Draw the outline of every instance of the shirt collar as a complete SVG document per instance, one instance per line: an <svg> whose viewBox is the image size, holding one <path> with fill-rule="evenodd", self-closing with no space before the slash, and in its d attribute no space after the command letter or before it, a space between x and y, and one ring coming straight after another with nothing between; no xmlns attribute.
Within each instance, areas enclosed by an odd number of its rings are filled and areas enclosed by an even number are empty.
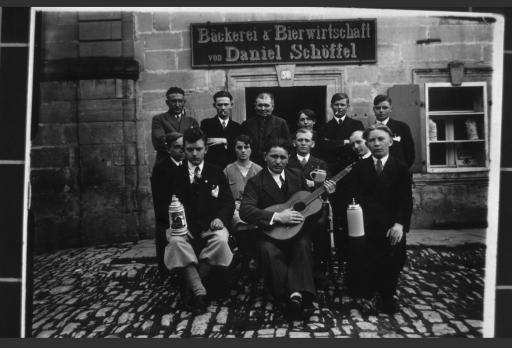
<svg viewBox="0 0 512 348"><path fill-rule="evenodd" d="M304 156L300 156L302 155L297 154L297 159L298 157L299 162L302 162L303 159L305 159L307 163L309 161L310 155L309 153Z"/></svg>
<svg viewBox="0 0 512 348"><path fill-rule="evenodd" d="M228 125L230 118L229 120L229 116L226 120L224 120L218 116L217 117L218 119L221 124L224 122L225 122L226 126Z"/></svg>
<svg viewBox="0 0 512 348"><path fill-rule="evenodd" d="M378 121L377 119L376 124L382 124L387 125L387 124L389 121L389 117L387 118L383 121Z"/></svg>
<svg viewBox="0 0 512 348"><path fill-rule="evenodd" d="M383 168L384 167L389 157L389 154L380 159L382 163ZM373 156L372 157L374 164L375 166L376 164L378 159Z"/></svg>
<svg viewBox="0 0 512 348"><path fill-rule="evenodd" d="M371 156L371 152L369 150L368 152L360 158L365 159Z"/></svg>
<svg viewBox="0 0 512 348"><path fill-rule="evenodd" d="M182 115L183 117L185 112L183 109L182 112L178 114L171 114L169 111L170 116L174 118L180 118L181 120Z"/></svg>
<svg viewBox="0 0 512 348"><path fill-rule="evenodd" d="M346 113L343 117L339 118L335 117L337 116L334 117L335 119L338 123L343 122L344 122L344 121L347 116L347 115Z"/></svg>
<svg viewBox="0 0 512 348"><path fill-rule="evenodd" d="M189 173L193 174L191 175L195 174L195 168L198 167L200 168L200 172L198 173L202 173L204 165L204 161L202 161L201 164L200 164L197 166L194 165L189 162L187 162L188 166Z"/></svg>
<svg viewBox="0 0 512 348"><path fill-rule="evenodd" d="M170 156L171 161L177 166L180 166L182 163L182 161L179 161L179 162L174 159L174 158Z"/></svg>
<svg viewBox="0 0 512 348"><path fill-rule="evenodd" d="M279 174L277 174L273 172L267 167L267 169L271 175L278 185L279 187L280 181L280 175L285 181L285 170L284 170Z"/></svg>

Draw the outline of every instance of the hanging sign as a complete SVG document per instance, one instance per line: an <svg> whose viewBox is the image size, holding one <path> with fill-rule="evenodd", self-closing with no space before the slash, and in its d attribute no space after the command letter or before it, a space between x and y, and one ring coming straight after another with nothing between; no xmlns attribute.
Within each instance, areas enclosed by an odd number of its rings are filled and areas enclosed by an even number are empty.
<svg viewBox="0 0 512 348"><path fill-rule="evenodd" d="M211 23L191 24L192 60L192 68L199 68L287 64L363 64L376 63L376 19L355 19L353 20L321 21L256 22L232 23Z"/></svg>

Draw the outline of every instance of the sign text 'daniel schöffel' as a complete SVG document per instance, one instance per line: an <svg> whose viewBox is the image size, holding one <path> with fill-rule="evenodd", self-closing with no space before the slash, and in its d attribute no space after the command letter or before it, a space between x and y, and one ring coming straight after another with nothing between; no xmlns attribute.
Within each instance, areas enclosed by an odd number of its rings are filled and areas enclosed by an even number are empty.
<svg viewBox="0 0 512 348"><path fill-rule="evenodd" d="M357 20L325 21L261 22L233 23L215 23L191 24L192 46L192 67L197 68L220 66L268 65L292 63L297 64L359 64L376 62L376 30L375 19L359 19Z"/></svg>

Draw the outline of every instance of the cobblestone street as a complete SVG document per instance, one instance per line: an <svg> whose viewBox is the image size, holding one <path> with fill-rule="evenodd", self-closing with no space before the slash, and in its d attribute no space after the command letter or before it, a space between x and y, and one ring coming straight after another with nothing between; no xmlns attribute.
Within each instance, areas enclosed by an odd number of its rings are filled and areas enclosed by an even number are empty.
<svg viewBox="0 0 512 348"><path fill-rule="evenodd" d="M32 329L32 337L291 337L481 337L482 327L485 247L481 244L468 244L451 247L437 246L409 246L407 263L399 283L401 311L393 316L377 313L372 302L352 299L346 296L342 277L332 277L333 283L326 291L319 291L314 310L306 320L289 322L283 316L281 308L277 308L262 293L262 284L251 280L249 276L242 272L228 298L211 302L207 313L195 317L181 306L175 278L160 280L155 263L146 261L118 263L118 257L129 250L133 243L125 243L121 245L62 250L51 254L38 255L34 259L34 295ZM338 265L334 262L333 271L337 273Z"/></svg>

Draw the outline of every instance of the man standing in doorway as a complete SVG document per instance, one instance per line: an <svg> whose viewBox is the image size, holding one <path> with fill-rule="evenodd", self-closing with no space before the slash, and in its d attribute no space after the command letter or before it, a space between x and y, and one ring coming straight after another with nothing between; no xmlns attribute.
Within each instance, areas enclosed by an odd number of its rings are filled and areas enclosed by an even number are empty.
<svg viewBox="0 0 512 348"><path fill-rule="evenodd" d="M256 116L248 119L242 123L242 133L250 136L253 142L253 161L261 166L265 166L264 153L265 144L269 142L270 140L279 138L283 139L290 140L290 132L287 124L285 120L277 116L273 115L274 105L274 98L272 94L268 92L264 92L257 95L254 103Z"/></svg>
<svg viewBox="0 0 512 348"><path fill-rule="evenodd" d="M166 93L166 103L169 108L168 112L156 115L152 118L152 142L157 154L156 161L162 160L168 156L167 151L167 147L165 143L165 135L172 132L178 132L183 134L186 129L199 127L197 122L194 118L186 116L184 108L185 105L184 90L178 87L170 87Z"/></svg>
<svg viewBox="0 0 512 348"><path fill-rule="evenodd" d="M217 111L217 115L211 118L205 119L201 122L200 128L207 135L207 141L208 151L205 158L207 162L214 164L223 169L230 163L234 162L236 159L234 148L234 139L241 133L241 125L231 119L231 115L233 104L233 97L228 91L218 91L213 97L214 102L213 105Z"/></svg>
<svg viewBox="0 0 512 348"><path fill-rule="evenodd" d="M390 149L390 153L394 158L403 162L410 168L413 164L415 159L415 147L410 128L406 123L392 119L390 117L392 113L392 103L391 98L385 95L377 95L374 99L373 103L374 105L373 109L376 117L376 124L382 124L387 126L393 133L393 145Z"/></svg>

